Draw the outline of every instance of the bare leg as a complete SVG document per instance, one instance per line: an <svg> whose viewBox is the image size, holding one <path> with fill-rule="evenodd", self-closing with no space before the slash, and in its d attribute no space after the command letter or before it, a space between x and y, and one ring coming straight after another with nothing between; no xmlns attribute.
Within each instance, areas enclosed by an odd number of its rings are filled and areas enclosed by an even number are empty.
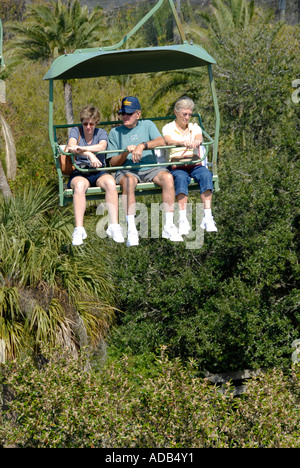
<svg viewBox="0 0 300 468"><path fill-rule="evenodd" d="M212 192L209 188L209 190L207 190L201 194L200 193L201 200L204 205L204 209L211 209L212 197Z"/></svg>
<svg viewBox="0 0 300 468"><path fill-rule="evenodd" d="M123 204L126 215L135 215L135 189L138 182L138 179L133 175L129 173L125 175L124 175L120 181L120 185L122 186L122 194Z"/></svg>
<svg viewBox="0 0 300 468"><path fill-rule="evenodd" d="M166 213L170 212L174 212L175 195L174 182L173 176L168 172L166 171L161 171L153 178L153 182L162 187L162 200L164 207Z"/></svg>
<svg viewBox="0 0 300 468"><path fill-rule="evenodd" d="M114 224L118 224L118 194L116 188L116 184L114 178L109 174L104 174L97 180L96 185L104 189L106 193L105 198L108 211L110 220L110 223Z"/></svg>
<svg viewBox="0 0 300 468"><path fill-rule="evenodd" d="M127 222L128 228L128 236L126 244L128 247L133 246L139 245L139 239L137 230L135 224L135 213L136 209L135 198L135 190L138 180L134 175L128 173L121 178L120 183L122 187L122 196L123 204L126 215Z"/></svg>
<svg viewBox="0 0 300 468"><path fill-rule="evenodd" d="M175 197L174 180L172 175L168 172L164 171L160 171L153 179L153 182L162 187L162 199L165 212L165 225L161 236L175 242L180 242L184 240L179 234L177 229L174 225L174 209Z"/></svg>
<svg viewBox="0 0 300 468"><path fill-rule="evenodd" d="M188 235L190 231L191 227L188 221L187 216L187 205L188 197L187 195L183 193L179 193L177 196L177 200L179 208L179 225L178 229L180 235Z"/></svg>
<svg viewBox="0 0 300 468"><path fill-rule="evenodd" d="M211 208L212 200L212 191L210 190L206 190L205 192L201 194L201 201L203 202L204 206L204 217L200 226L202 228L209 232L217 232L217 228L212 216Z"/></svg>
<svg viewBox="0 0 300 468"><path fill-rule="evenodd" d="M187 200L188 202L188 196L183 193L179 193L177 196L177 200L179 208L179 210L186 210Z"/></svg>
<svg viewBox="0 0 300 468"><path fill-rule="evenodd" d="M85 194L90 185L89 181L83 177L77 176L72 180L71 185L74 191L73 198L73 202L75 219L75 223L76 227L83 227L83 221L86 208L86 198Z"/></svg>

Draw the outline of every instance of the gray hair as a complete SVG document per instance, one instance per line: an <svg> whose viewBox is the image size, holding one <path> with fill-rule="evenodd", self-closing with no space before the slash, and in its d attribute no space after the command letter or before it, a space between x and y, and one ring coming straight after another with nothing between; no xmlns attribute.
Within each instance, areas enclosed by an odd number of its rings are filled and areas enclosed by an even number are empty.
<svg viewBox="0 0 300 468"><path fill-rule="evenodd" d="M192 111L193 111L195 104L192 99L189 99L191 98L184 96L186 97L179 98L175 103L174 109L177 113L178 112L182 109L189 109Z"/></svg>

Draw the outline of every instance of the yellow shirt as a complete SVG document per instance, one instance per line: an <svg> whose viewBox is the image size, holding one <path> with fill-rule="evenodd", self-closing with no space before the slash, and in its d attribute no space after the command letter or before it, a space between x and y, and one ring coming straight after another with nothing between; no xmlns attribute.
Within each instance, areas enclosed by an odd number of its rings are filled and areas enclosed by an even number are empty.
<svg viewBox="0 0 300 468"><path fill-rule="evenodd" d="M202 134L202 130L200 126L196 123L189 123L188 127L189 131L185 136L182 135L178 129L174 120L163 127L162 132L163 136L167 135L171 137L175 142L176 140L181 141L185 137L189 137L187 136L190 135L192 140L194 139L196 135ZM195 158L196 155L198 160L199 156L199 148L193 149L188 149L185 147L178 147L174 148L170 148L168 151L168 157L169 161L172 161L184 159L190 160Z"/></svg>

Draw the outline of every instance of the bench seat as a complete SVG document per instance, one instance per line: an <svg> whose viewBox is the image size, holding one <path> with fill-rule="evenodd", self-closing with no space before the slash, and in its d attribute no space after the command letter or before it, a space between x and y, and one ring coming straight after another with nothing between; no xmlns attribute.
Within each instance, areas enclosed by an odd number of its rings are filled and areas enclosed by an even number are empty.
<svg viewBox="0 0 300 468"><path fill-rule="evenodd" d="M146 183L138 183L135 192L136 196L142 196L160 194L162 190L160 186L152 182L148 182ZM86 193L86 197L87 201L92 200L97 200L105 198L105 190L99 187L89 187ZM69 203L73 202L73 189L64 188L62 195L63 195L63 199L61 201L61 205L64 206ZM189 191L195 191L199 190L198 184L192 180L189 186ZM218 176L213 176L213 181L215 189L218 190ZM117 185L117 190L120 195L122 192L122 187L119 185Z"/></svg>

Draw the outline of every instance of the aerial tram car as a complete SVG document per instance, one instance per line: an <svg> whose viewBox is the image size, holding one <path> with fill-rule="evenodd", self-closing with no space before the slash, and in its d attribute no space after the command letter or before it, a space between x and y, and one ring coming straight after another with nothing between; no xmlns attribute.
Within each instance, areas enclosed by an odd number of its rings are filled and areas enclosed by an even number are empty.
<svg viewBox="0 0 300 468"><path fill-rule="evenodd" d="M58 178L59 196L59 205L64 206L71 202L73 198L73 190L66 188L66 178L62 171L60 161L62 155L69 156L75 168L83 172L101 170L112 172L123 168L124 166L87 169L78 167L75 162L75 154L65 153L58 137L58 130L80 125L81 124L55 124L54 119L54 80L62 80L85 79L107 76L126 75L180 70L201 67L207 68L214 111L214 121L215 125L213 137L204 130L200 114L198 113L193 114L193 118L197 119L202 129L204 139L203 144L206 150L205 157L209 168L213 174L214 191L219 191L219 181L217 171L217 162L220 118L212 68L216 62L201 46L187 42L177 11L172 0L167 0L170 6L182 40L180 44L163 46L131 49L122 48L128 39L150 19L163 5L166 0L159 0L147 15L117 44L113 46L77 50L73 53L60 56L54 60L44 79L49 81L49 137ZM154 183L139 183L136 188L136 195L149 195L161 192L161 188ZM87 191L86 196L87 200L100 200L104 198L105 194L104 190L98 187L90 187ZM176 116L155 116L146 118L153 121L173 120ZM109 125L113 126L123 123L119 121L99 122L100 127ZM189 190L198 190L198 184L191 182ZM169 166L168 162L159 160L158 165ZM123 152L125 148L120 148L119 153ZM177 162L176 165L181 165L185 162ZM121 192L121 187L117 186L118 192ZM134 168L138 168L139 164L134 164ZM170 146L166 146L162 149L171 148Z"/></svg>

